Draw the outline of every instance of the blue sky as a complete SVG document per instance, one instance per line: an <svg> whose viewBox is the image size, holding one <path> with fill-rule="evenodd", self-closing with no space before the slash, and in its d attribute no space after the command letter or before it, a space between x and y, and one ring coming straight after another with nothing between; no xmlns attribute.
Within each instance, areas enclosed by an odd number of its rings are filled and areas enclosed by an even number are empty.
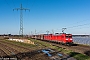
<svg viewBox="0 0 90 60"><path fill-rule="evenodd" d="M31 30L34 35L35 29L36 29L37 34L42 33L46 33L47 30L50 31L51 34L53 29L54 32L58 32L60 33L63 27L64 28L68 28L64 31L67 33L76 34L90 34L90 0L0 0L0 34L5 34L9 33L14 34L19 34L20 26L20 11L13 11L14 8L19 8L21 3L22 3L22 4L24 8L28 8L30 9L30 13L29 11L23 11L23 22L24 34L31 34Z"/></svg>

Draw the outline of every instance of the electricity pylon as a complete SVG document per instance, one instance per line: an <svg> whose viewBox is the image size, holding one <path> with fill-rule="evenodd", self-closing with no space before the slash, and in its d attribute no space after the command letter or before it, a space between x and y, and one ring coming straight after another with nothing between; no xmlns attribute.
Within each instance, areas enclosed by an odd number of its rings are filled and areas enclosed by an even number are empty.
<svg viewBox="0 0 90 60"><path fill-rule="evenodd" d="M19 11L17 10L20 10L20 28L19 35L22 36L23 39L23 10L26 10L24 11L29 10L30 12L30 9L24 8L23 8L21 3L20 8L16 8L12 10L14 11L15 10Z"/></svg>

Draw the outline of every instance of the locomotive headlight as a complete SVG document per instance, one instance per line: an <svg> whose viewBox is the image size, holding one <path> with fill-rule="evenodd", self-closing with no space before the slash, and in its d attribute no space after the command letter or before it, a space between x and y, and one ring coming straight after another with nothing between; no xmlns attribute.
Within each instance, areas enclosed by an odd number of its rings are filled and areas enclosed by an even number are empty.
<svg viewBox="0 0 90 60"><path fill-rule="evenodd" d="M68 40L67 38L66 40Z"/></svg>
<svg viewBox="0 0 90 60"><path fill-rule="evenodd" d="M70 40L72 40L71 38Z"/></svg>

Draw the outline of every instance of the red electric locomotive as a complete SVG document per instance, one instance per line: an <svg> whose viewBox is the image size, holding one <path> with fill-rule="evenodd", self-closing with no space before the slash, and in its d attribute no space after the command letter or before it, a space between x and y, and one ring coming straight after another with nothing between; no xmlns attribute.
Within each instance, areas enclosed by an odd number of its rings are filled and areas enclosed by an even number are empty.
<svg viewBox="0 0 90 60"><path fill-rule="evenodd" d="M62 34L54 34L56 35L50 34L44 35L43 40L54 41L55 42L59 42L63 44L67 44L71 45L73 43L72 34L60 33Z"/></svg>
<svg viewBox="0 0 90 60"><path fill-rule="evenodd" d="M45 34L37 35L33 35L32 38L42 40L44 40L56 42L68 45L72 45L73 43L72 34L61 33L59 34Z"/></svg>

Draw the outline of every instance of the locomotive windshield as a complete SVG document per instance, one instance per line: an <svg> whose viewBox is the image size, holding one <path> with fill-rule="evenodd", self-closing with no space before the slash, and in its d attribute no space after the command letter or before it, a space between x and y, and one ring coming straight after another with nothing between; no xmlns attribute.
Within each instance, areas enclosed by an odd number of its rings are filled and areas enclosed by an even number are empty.
<svg viewBox="0 0 90 60"><path fill-rule="evenodd" d="M66 38L72 38L72 35L68 34L67 36L66 34Z"/></svg>

